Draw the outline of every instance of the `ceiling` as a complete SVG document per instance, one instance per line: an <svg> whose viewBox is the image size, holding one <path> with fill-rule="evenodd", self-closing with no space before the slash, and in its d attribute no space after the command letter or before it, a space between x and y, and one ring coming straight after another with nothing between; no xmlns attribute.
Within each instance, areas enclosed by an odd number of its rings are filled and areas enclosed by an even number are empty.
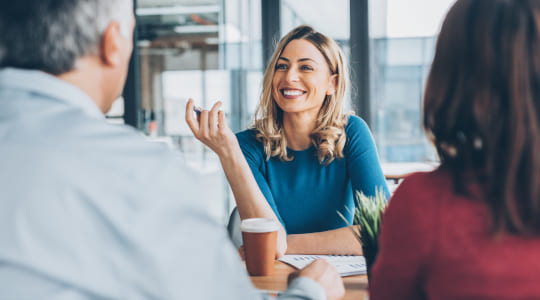
<svg viewBox="0 0 540 300"><path fill-rule="evenodd" d="M164 38L168 41L172 36L177 38L189 36L198 36L203 40L208 37L217 37L220 7L218 0L137 0L137 19L139 38L143 40L154 40L160 38Z"/></svg>

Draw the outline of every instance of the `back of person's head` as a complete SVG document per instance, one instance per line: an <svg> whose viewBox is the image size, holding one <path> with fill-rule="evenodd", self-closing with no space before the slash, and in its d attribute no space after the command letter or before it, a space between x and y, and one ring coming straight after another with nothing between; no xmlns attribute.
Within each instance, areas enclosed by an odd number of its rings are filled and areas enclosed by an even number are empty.
<svg viewBox="0 0 540 300"><path fill-rule="evenodd" d="M336 89L333 94L327 95L321 108L315 129L312 135L312 139L319 152L319 161L329 163L334 159L344 157L342 152L345 142L344 126L345 122L343 109L348 77L345 58L341 49L334 40L306 25L301 25L292 30L279 41L269 62L263 77L263 87L260 100L255 115L255 127L259 132L259 138L263 140L268 158L276 156L285 161L293 159L287 155L287 145L281 122L283 113L272 97L272 84L278 60L286 47L292 40L306 40L315 46L324 58L332 75L337 75Z"/></svg>
<svg viewBox="0 0 540 300"><path fill-rule="evenodd" d="M133 5L131 0L18 0L0 2L0 67L11 67L40 70L52 74L57 75L73 70L76 59L91 54L98 55L103 32L114 19L120 24L122 35L127 36L131 34L129 25L132 17Z"/></svg>
<svg viewBox="0 0 540 300"><path fill-rule="evenodd" d="M437 43L435 56L427 82L424 103L424 125L428 134L434 141L443 166L452 170L455 191L465 192L466 174L471 174L484 189L486 201L491 209L495 233L508 232L523 234L540 234L540 18L540 0L458 0L449 12L443 24Z"/></svg>

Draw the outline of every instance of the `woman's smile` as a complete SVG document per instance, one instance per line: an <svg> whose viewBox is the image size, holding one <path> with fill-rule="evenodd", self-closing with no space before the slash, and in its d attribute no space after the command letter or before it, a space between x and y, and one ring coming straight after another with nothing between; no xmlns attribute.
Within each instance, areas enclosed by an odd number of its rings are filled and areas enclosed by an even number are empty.
<svg viewBox="0 0 540 300"><path fill-rule="evenodd" d="M296 99L302 96L307 92L305 91L300 89L288 88L283 88L285 89L281 89L281 94L287 99Z"/></svg>

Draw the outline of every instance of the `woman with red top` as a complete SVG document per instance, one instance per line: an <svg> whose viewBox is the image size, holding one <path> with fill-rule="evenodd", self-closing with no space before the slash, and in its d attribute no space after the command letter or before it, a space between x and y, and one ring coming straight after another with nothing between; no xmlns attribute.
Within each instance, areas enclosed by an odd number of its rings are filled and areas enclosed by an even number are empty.
<svg viewBox="0 0 540 300"><path fill-rule="evenodd" d="M540 299L540 30L540 0L458 0L446 17L437 43L435 56L427 82L424 100L424 127L436 147L441 160L441 167L432 173L418 173L407 178L396 191L384 216L380 239L380 251L370 277L370 299Z"/></svg>

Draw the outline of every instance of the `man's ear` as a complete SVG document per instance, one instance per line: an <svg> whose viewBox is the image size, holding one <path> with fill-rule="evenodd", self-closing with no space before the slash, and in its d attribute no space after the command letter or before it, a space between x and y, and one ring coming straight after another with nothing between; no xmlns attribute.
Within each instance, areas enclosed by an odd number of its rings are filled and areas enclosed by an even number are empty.
<svg viewBox="0 0 540 300"><path fill-rule="evenodd" d="M122 48L123 36L121 35L120 26L118 22L112 21L107 27L104 32L102 37L100 49L100 56L103 64L111 67L115 67L121 64L123 60L122 52Z"/></svg>
<svg viewBox="0 0 540 300"><path fill-rule="evenodd" d="M338 78L339 75L338 74L334 74L330 76L329 85L329 87L326 93L326 95L333 95L335 92L337 88Z"/></svg>

